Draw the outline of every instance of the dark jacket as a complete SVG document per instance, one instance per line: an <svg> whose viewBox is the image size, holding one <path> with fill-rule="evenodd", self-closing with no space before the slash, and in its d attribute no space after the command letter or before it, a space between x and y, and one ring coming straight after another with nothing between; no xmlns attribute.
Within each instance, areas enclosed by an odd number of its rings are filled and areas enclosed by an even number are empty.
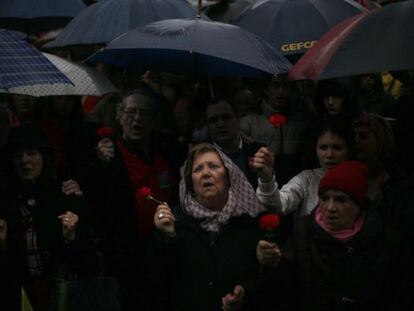
<svg viewBox="0 0 414 311"><path fill-rule="evenodd" d="M21 286L27 285L26 291L32 288L34 279L41 279L46 281L49 291L53 287L52 282L54 278L65 278L72 274L81 278L90 276L95 274L96 263L89 230L89 220L87 211L82 197L74 195L66 195L62 193L60 184L50 181L40 180L35 184L25 188L15 187L9 187L8 192L3 194L1 199L2 203L3 214L7 222L8 229L7 240L7 249L0 254L2 266L7 271L7 275L12 278L9 283L11 287L17 284L19 293ZM25 241L22 232L20 209L21 202L28 202L30 199L31 203L26 205L30 211L36 233L38 250L42 263L43 273L38 277L31 276L28 272ZM68 244L64 241L61 222L57 217L67 211L71 211L80 217L76 227L75 240ZM13 183L9 179L10 185Z"/></svg>
<svg viewBox="0 0 414 311"><path fill-rule="evenodd" d="M261 236L258 221L246 215L231 219L221 233L214 237L203 229L194 219L183 214L180 208L175 208L174 213L177 219L176 226L177 235L173 238L164 238L159 231L150 246L146 262L146 269L149 273L149 277L158 289L167 284L168 304L162 308L158 306L158 310L195 310L204 311L220 310L222 297L233 291L234 287L244 281L257 278L259 274L259 266L256 256L256 246Z"/></svg>
<svg viewBox="0 0 414 311"><path fill-rule="evenodd" d="M278 310L278 304L287 304L290 310L407 310L413 305L412 298L413 288L412 279L413 271L409 244L402 231L392 226L388 226L376 212L371 210L368 214L363 229L350 241L343 243L332 238L317 225L314 220L314 214L304 217L300 217L295 225L295 233L292 245L284 251L284 257L272 276L260 283L258 296L263 294L261 310Z"/></svg>

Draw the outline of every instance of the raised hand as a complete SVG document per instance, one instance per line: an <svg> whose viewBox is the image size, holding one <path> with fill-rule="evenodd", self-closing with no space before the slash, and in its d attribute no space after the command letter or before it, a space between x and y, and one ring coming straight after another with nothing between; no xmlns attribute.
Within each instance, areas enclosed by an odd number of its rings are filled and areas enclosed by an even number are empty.
<svg viewBox="0 0 414 311"><path fill-rule="evenodd" d="M269 242L264 240L260 240L257 245L256 252L258 260L262 265L270 267L274 267L278 265L281 259L282 254L277 244Z"/></svg>
<svg viewBox="0 0 414 311"><path fill-rule="evenodd" d="M79 219L78 215L69 211L68 211L63 214L58 216L62 224L62 233L65 240L67 242L73 241L75 238L76 225Z"/></svg>
<svg viewBox="0 0 414 311"><path fill-rule="evenodd" d="M275 156L272 150L266 147L261 147L249 161L249 165L254 169L258 171L260 176L260 179L265 182L271 180L273 175L273 169Z"/></svg>
<svg viewBox="0 0 414 311"><path fill-rule="evenodd" d="M172 212L167 203L163 203L158 206L154 215L154 222L157 229L161 231L164 235L172 237L176 235L175 228L175 218Z"/></svg>
<svg viewBox="0 0 414 311"><path fill-rule="evenodd" d="M241 309L244 299L244 294L245 292L243 287L239 285L236 285L233 290L233 293L229 293L225 296L222 299L222 309L226 311L239 310Z"/></svg>
<svg viewBox="0 0 414 311"><path fill-rule="evenodd" d="M80 196L83 194L77 181L71 179L63 182L62 183L62 192L67 195L76 194L74 195Z"/></svg>
<svg viewBox="0 0 414 311"><path fill-rule="evenodd" d="M106 162L110 162L114 157L114 144L112 140L109 138L108 137L101 139L98 143L97 148L98 156L102 161Z"/></svg>

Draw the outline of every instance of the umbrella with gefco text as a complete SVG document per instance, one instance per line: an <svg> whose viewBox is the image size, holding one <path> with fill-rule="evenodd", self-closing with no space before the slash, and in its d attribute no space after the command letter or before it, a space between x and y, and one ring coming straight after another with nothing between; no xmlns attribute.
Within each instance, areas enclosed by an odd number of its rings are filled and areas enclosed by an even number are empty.
<svg viewBox="0 0 414 311"><path fill-rule="evenodd" d="M235 21L234 24L255 34L262 37L285 55L303 53L307 50L326 32L332 27L344 19L367 10L352 0L259 0L246 9Z"/></svg>

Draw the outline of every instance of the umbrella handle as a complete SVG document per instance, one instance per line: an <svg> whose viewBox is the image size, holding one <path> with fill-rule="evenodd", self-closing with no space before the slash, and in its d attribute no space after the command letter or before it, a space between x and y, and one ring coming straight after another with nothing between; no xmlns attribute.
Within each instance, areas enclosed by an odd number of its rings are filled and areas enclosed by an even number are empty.
<svg viewBox="0 0 414 311"><path fill-rule="evenodd" d="M198 0L197 16L199 19L201 16L202 2L202 0Z"/></svg>

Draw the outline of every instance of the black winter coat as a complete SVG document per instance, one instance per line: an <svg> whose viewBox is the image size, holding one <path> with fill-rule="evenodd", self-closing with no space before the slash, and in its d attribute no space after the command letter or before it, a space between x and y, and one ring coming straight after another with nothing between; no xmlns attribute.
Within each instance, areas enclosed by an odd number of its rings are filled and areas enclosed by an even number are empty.
<svg viewBox="0 0 414 311"><path fill-rule="evenodd" d="M372 210L368 212L364 226L357 236L345 243L336 240L330 236L319 227L314 220L314 214L297 219L292 245L284 251L284 257L278 267L271 276L256 287L259 292L256 296L262 303L261 310L280 310L279 305L286 303L291 310L407 310L413 307L413 273L412 256L409 242L401 230L392 225L383 222L377 211Z"/></svg>
<svg viewBox="0 0 414 311"><path fill-rule="evenodd" d="M154 284L158 285L158 290L167 283L167 305L156 309L185 311L190 310L206 311L220 310L222 297L233 291L234 287L244 281L258 278L259 272L259 264L256 258L256 247L261 235L258 221L246 215L231 219L229 223L219 235L213 237L200 226L197 221L175 210L174 213L177 219L176 226L177 235L173 238L165 238L158 231L155 236L153 242L150 246L145 269L150 273L149 277Z"/></svg>

